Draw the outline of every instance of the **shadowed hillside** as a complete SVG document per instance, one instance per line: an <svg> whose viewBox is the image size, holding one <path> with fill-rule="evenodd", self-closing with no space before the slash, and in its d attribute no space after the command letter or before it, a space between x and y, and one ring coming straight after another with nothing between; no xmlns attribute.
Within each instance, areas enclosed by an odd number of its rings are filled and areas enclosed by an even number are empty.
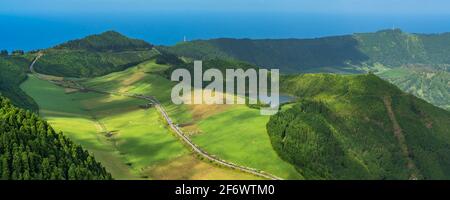
<svg viewBox="0 0 450 200"><path fill-rule="evenodd" d="M88 77L104 75L116 71L120 71L135 65L151 58L158 53L154 50L152 45L141 40L131 39L113 31L109 31L98 35L93 35L77 40L73 40L50 49L44 50L44 54L35 67L36 71L46 74L70 77Z"/></svg>
<svg viewBox="0 0 450 200"><path fill-rule="evenodd" d="M178 55L200 59L223 58L231 58L248 62L262 67L279 68L283 71L288 72L295 72L320 67L341 67L347 65L349 61L354 64L359 64L369 58L357 49L358 41L350 36L339 36L337 37L332 37L313 39L290 39L268 40L230 39L200 40L186 43L182 43L169 48L169 51Z"/></svg>
<svg viewBox="0 0 450 200"><path fill-rule="evenodd" d="M450 76L450 61L449 57L450 51L450 33L438 34L414 34L402 32L399 28L394 30L384 30L372 33L359 33L345 36L310 39L251 40L247 39L221 39L203 40L181 43L171 47L158 47L169 52L182 56L198 59L223 58L241 60L263 67L272 68L278 68L285 73L319 73L323 72L338 73L361 73L374 72L398 86L404 91L409 92L434 104L446 109L450 108L450 99L445 97L449 96L448 83ZM424 84L416 80L423 80L427 83L436 83L440 86ZM428 73L423 73L424 67ZM440 74L435 76L429 74Z"/></svg>
<svg viewBox="0 0 450 200"><path fill-rule="evenodd" d="M398 29L393 30L384 30L373 33L357 33L352 35L311 39L284 39L262 40L238 39L222 39L200 40L189 42L180 43L171 47L159 47L175 54L198 59L219 58L231 58L248 62L264 67L275 68L279 68L283 71L288 72L300 72L323 67L342 67L355 65L359 66L363 63L380 63L387 66L394 67L410 64L450 64L450 61L447 55L450 53L450 34L412 34L403 32Z"/></svg>
<svg viewBox="0 0 450 200"><path fill-rule="evenodd" d="M35 111L37 111L37 106L33 99L26 95L19 87L20 83L26 80L27 76L26 75L30 61L20 56L0 56L0 94L11 99L13 103L17 106Z"/></svg>

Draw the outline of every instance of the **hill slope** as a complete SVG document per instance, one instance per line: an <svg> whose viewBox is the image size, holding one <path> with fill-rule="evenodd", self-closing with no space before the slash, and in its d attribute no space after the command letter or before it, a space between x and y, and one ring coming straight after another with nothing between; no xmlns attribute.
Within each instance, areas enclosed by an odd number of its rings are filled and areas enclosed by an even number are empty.
<svg viewBox="0 0 450 200"><path fill-rule="evenodd" d="M271 118L267 127L273 146L282 158L294 164L305 177L315 179L449 179L450 153L449 149L450 129L450 113L427 103L411 95L405 94L394 86L373 75L348 75L312 74L310 75L291 76L284 78L281 85L283 92L300 97L300 101Z"/></svg>
<svg viewBox="0 0 450 200"><path fill-rule="evenodd" d="M271 39L261 40L239 39L222 39L200 40L189 42L180 43L171 47L158 47L177 55L199 59L222 58L231 58L248 62L264 67L275 68L279 68L283 71L288 72L304 72L315 68L332 67L351 67L354 65L359 66L363 63L371 64L378 63L391 67L398 67L409 64L422 64L439 65L450 64L450 60L447 55L450 51L450 33L444 34L431 34L430 35L405 33L398 29L394 30L384 30L373 33L359 33L351 35L310 39Z"/></svg>
<svg viewBox="0 0 450 200"><path fill-rule="evenodd" d="M423 87L420 82L410 82L410 84L404 84L404 80L409 79L411 74L415 74L413 78L430 82L441 83L445 80L450 79L450 60L448 56L450 52L450 33L440 34L411 34L396 30L385 30L372 33L359 33L345 36L310 39L286 39L264 40L232 39L221 39L203 40L181 43L171 47L158 47L176 55L190 57L197 59L225 58L245 61L262 67L277 68L286 73L304 72L309 73L325 72L338 73L364 73L370 71L378 73L385 73L380 76L385 78L384 74L401 67L409 73L396 73L397 75L386 79L397 85L404 91L410 92L430 102L443 108L450 108L450 98L442 98L450 95L448 82L442 83L443 87L426 87L429 89L420 91ZM429 73L439 73L441 76L431 76L424 74L420 68L426 68ZM440 94L438 98L433 98L434 94Z"/></svg>
<svg viewBox="0 0 450 200"><path fill-rule="evenodd" d="M154 50L152 45L140 40L128 38L116 32L110 31L101 34L89 36L82 39L70 41L50 49L44 50L44 54L35 67L36 71L46 74L70 77L90 77L104 75L116 71L120 71L149 59L159 53Z"/></svg>
<svg viewBox="0 0 450 200"><path fill-rule="evenodd" d="M357 64L369 58L357 49L358 41L350 36L339 36L337 37L331 37L315 39L286 39L264 40L234 39L223 39L201 40L184 43L179 44L169 48L163 48L170 52L182 56L190 57L198 59L224 58L240 60L252 63L262 67L279 68L283 71L288 72L296 72L312 68L329 66L332 67L341 67L346 65L350 61Z"/></svg>
<svg viewBox="0 0 450 200"><path fill-rule="evenodd" d="M82 39L72 40L62 44L56 46L55 49L85 50L94 51L125 51L146 50L150 50L154 47L152 45L142 40L128 38L115 31L108 31L100 34L88 36Z"/></svg>
<svg viewBox="0 0 450 200"><path fill-rule="evenodd" d="M7 99L0 97L0 135L0 173L1 179L24 180L30 180L35 179L39 180L96 179L111 179L111 175L90 155L78 145L74 144L60 133L56 133L47 123L30 112L14 107Z"/></svg>
<svg viewBox="0 0 450 200"><path fill-rule="evenodd" d="M87 79L81 83L87 87L103 91L125 92L132 94L139 94L156 97L163 105L174 122L180 125L180 129L190 137L194 143L207 152L219 158L236 164L261 170L286 179L302 179L301 174L297 173L293 166L288 163L281 160L271 146L269 137L266 133L265 125L269 119L268 116L261 116L258 110L252 109L244 105L208 105L204 104L200 105L176 105L172 103L170 91L175 83L167 79L167 73L180 66L164 65L154 63L159 61L151 60L121 72L113 73L105 76L92 79ZM204 69L212 67L217 67L220 69L231 66L243 68L250 67L245 63L225 60L213 59L204 62ZM192 64L183 63L182 66L186 65L188 70L192 70ZM184 173L185 169L175 169L175 171ZM173 61L169 63L179 63Z"/></svg>
<svg viewBox="0 0 450 200"><path fill-rule="evenodd" d="M401 68L397 68L390 70L384 71L378 74L377 75L390 82L396 85L404 91L426 100L432 103L437 106L441 107L445 109L450 110L450 72L435 70L431 69L428 67L421 67L407 68L403 67Z"/></svg>
<svg viewBox="0 0 450 200"><path fill-rule="evenodd" d="M30 61L22 57L18 56L0 56L0 94L11 99L14 105L30 110L37 111L37 106L35 102L19 88L20 83L26 80L27 76L26 75Z"/></svg>

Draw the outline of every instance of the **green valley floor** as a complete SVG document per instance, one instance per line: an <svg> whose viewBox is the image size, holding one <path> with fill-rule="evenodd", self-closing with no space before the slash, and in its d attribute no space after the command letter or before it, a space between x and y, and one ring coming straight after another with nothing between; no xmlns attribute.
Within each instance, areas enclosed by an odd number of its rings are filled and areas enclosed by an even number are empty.
<svg viewBox="0 0 450 200"><path fill-rule="evenodd" d="M148 102L128 97L80 91L61 87L44 80L39 79L31 75L28 80L21 85L22 89L36 101L39 106L40 115L49 121L55 129L63 131L69 137L90 151L112 174L115 179L261 179L252 175L213 164L203 160L193 153L170 131L160 114L153 108L141 108ZM293 166L280 159L272 147L265 129L269 117L259 115L259 111L245 106L212 105L190 106L179 106L171 104L170 93L173 83L161 76L160 72L169 66L159 65L153 61L149 61L123 71L92 79L78 80L84 86L102 91L116 92L154 96L162 103L170 115L182 128L185 133L189 133L192 140L204 150L222 159L244 166L256 169L287 179L303 179Z"/></svg>

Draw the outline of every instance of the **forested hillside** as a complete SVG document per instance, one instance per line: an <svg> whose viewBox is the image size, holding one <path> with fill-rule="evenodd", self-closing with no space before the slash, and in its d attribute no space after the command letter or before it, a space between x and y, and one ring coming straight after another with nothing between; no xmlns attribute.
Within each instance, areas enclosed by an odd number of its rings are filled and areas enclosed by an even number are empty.
<svg viewBox="0 0 450 200"><path fill-rule="evenodd" d="M359 64L369 58L358 50L358 42L350 36L339 36L337 37L331 37L315 39L289 39L267 40L229 39L200 40L191 42L183 43L167 48L161 48L178 55L200 59L220 58L242 60L257 65L261 67L278 68L285 72L296 72L313 68L322 67L341 67L346 66L350 61L354 64Z"/></svg>
<svg viewBox="0 0 450 200"><path fill-rule="evenodd" d="M450 92L448 79L450 79L450 33L440 34L414 34L402 32L398 29L393 30L384 30L372 33L357 33L352 35L311 39L286 39L264 40L234 39L222 39L202 40L180 43L171 47L158 47L177 55L199 59L223 58L240 60L255 64L261 67L278 68L285 73L296 73L300 72L309 73L329 72L334 73L365 73L369 72L382 73L381 77L386 78L386 74L395 73L397 76L390 76L386 79L400 87L404 91L409 92L434 104L446 109L450 108ZM426 86L417 80L422 80L426 83L439 83L440 86ZM402 68L404 73L399 73L398 68ZM422 73L424 67L429 73ZM428 74L439 74L439 76L432 76ZM404 83L411 78L415 79ZM414 77L409 76L414 73Z"/></svg>
<svg viewBox="0 0 450 200"><path fill-rule="evenodd" d="M366 75L350 75L309 74L303 75L283 77L281 85L283 92L294 95L301 100L273 116L267 125L267 129L272 141L272 145L282 158L294 164L302 175L310 179L450 179L450 131L450 113L415 97L401 91L394 86L372 74Z"/></svg>
<svg viewBox="0 0 450 200"><path fill-rule="evenodd" d="M91 77L103 75L116 71L120 71L149 59L159 53L155 50L153 50L153 46L145 41L128 38L116 32L110 31L98 35L94 35L81 39L71 41L43 51L44 55L35 66L36 71L46 74L69 77Z"/></svg>
<svg viewBox="0 0 450 200"><path fill-rule="evenodd" d="M384 71L377 75L391 82L396 85L404 91L415 95L432 103L437 106L441 107L445 109L450 110L450 72L446 71L442 71L433 69L429 67L423 67L415 66L410 68L403 67L390 70Z"/></svg>
<svg viewBox="0 0 450 200"><path fill-rule="evenodd" d="M208 59L202 60L202 68L203 72L209 69L217 69L221 71L226 78L226 69L242 69L246 70L247 69L259 69L256 65L245 62L232 59L215 58ZM173 71L177 69L182 68L187 69L193 76L194 72L194 63L190 60L184 61L176 57L177 56L170 53L164 52L156 57L156 62L160 64L166 64L170 66L167 70L164 71L164 76L169 80Z"/></svg>
<svg viewBox="0 0 450 200"><path fill-rule="evenodd" d="M12 56L4 55L0 57L0 94L12 100L14 104L22 108L31 109L29 110L37 111L37 107L36 103L19 88L20 83L21 83L27 78L26 73L30 61L20 56Z"/></svg>
<svg viewBox="0 0 450 200"><path fill-rule="evenodd" d="M450 33L442 34L417 34L405 33L398 29L395 30L386 30L373 33L366 33L354 34L354 38L358 40L360 50L370 58L370 62L374 63L377 62L387 66L397 67L409 64L420 64L437 65L450 64L450 60L447 55L450 53Z"/></svg>
<svg viewBox="0 0 450 200"><path fill-rule="evenodd" d="M394 67L398 67L409 64L430 64L437 65L450 64L450 60L447 55L450 53L450 33L442 34L412 34L403 32L398 29L393 30L385 30L372 33L357 33L352 35L311 39L275 39L261 40L239 39L222 39L202 40L180 43L171 47L158 47L178 55L199 59L216 58L231 58L248 62L264 67L279 68L283 71L288 72L301 72L312 68L331 67L342 67L356 65L363 63L380 63L387 66Z"/></svg>
<svg viewBox="0 0 450 200"><path fill-rule="evenodd" d="M92 51L126 51L147 50L151 50L154 46L142 40L134 39L129 38L117 32L113 31L108 31L100 34L88 36L82 39L72 40L62 44L56 46L55 49L85 50Z"/></svg>
<svg viewBox="0 0 450 200"><path fill-rule="evenodd" d="M51 126L32 112L14 107L6 98L0 97L0 175L1 179L23 180L31 180L35 179L42 180L71 180L94 179L111 179L111 175L86 151L79 145L73 143L61 133L56 133Z"/></svg>

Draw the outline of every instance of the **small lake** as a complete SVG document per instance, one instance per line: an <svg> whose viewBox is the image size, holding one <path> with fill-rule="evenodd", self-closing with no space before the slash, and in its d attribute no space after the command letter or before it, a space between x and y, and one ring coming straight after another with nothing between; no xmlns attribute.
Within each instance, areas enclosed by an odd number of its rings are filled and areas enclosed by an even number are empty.
<svg viewBox="0 0 450 200"><path fill-rule="evenodd" d="M280 94L279 97L279 104L271 107L275 107L281 104L292 102L296 100L296 97L284 94ZM271 98L259 98L260 101L264 103L269 103L270 99Z"/></svg>

